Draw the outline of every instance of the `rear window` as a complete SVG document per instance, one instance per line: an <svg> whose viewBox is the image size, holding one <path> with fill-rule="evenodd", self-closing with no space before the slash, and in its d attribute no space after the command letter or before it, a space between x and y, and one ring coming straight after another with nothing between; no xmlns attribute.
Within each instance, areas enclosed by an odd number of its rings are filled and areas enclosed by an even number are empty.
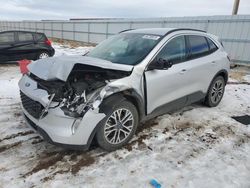
<svg viewBox="0 0 250 188"><path fill-rule="evenodd" d="M211 39L207 38L208 43L209 45L210 53L211 53L217 50L218 48Z"/></svg>
<svg viewBox="0 0 250 188"><path fill-rule="evenodd" d="M5 43L14 42L15 41L14 32L7 32L5 33L0 33L0 43Z"/></svg>
<svg viewBox="0 0 250 188"><path fill-rule="evenodd" d="M37 41L45 41L47 39L45 35L41 33L34 33L35 39Z"/></svg>
<svg viewBox="0 0 250 188"><path fill-rule="evenodd" d="M203 56L204 55L208 54L209 50L209 47L205 37L201 36L200 36L191 35L187 37L189 38L191 56L192 58L199 57Z"/></svg>
<svg viewBox="0 0 250 188"><path fill-rule="evenodd" d="M21 41L32 41L33 40L33 36L32 33L18 32L18 40Z"/></svg>

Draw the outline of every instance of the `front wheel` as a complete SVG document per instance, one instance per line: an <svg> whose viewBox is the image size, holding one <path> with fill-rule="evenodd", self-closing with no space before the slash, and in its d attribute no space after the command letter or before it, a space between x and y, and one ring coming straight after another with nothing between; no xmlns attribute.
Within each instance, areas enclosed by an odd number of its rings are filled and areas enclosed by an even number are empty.
<svg viewBox="0 0 250 188"><path fill-rule="evenodd" d="M217 106L220 102L224 94L225 86L225 79L221 76L217 76L212 82L209 88L207 95L205 99L205 104L210 107L213 107Z"/></svg>
<svg viewBox="0 0 250 188"><path fill-rule="evenodd" d="M120 148L130 141L129 140L133 137L133 136L137 128L139 121L138 113L136 108L133 104L126 100L124 100L124 101L117 105L116 104L114 108L109 108L109 112L104 112L108 115L100 122L100 128L97 132L96 136L97 142L101 148L108 151L112 151Z"/></svg>

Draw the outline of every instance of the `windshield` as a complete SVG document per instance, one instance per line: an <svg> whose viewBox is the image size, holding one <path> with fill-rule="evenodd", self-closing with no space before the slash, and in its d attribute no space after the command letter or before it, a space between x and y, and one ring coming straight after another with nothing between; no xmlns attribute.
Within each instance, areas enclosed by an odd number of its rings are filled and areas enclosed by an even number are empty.
<svg viewBox="0 0 250 188"><path fill-rule="evenodd" d="M107 60L112 62L114 63L131 65L135 65L142 61L146 56L159 41L161 36L148 34L130 33L121 33L121 34L111 37L101 43L88 53L87 56L89 56Z"/></svg>

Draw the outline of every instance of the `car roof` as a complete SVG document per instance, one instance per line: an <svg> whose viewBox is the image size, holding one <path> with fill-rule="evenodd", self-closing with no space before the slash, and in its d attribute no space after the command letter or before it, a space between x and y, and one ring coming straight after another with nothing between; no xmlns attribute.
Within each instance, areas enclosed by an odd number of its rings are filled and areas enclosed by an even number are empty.
<svg viewBox="0 0 250 188"><path fill-rule="evenodd" d="M186 31L186 30L190 31L203 32L203 33L206 31L194 29L188 28L146 28L142 29L136 29L126 30L119 33L125 32L128 33L138 33L147 34L158 35L163 36L173 32L180 31Z"/></svg>
<svg viewBox="0 0 250 188"><path fill-rule="evenodd" d="M45 34L41 32L32 31L18 30L7 30L5 31L1 31L0 33L11 32L21 32L30 33L41 34Z"/></svg>

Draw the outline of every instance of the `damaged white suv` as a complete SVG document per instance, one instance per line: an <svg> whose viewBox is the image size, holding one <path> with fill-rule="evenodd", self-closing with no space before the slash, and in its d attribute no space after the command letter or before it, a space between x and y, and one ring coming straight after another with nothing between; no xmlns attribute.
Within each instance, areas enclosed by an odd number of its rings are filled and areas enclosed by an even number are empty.
<svg viewBox="0 0 250 188"><path fill-rule="evenodd" d="M189 104L200 101L211 107L218 105L223 96L225 85L227 81L230 61L222 45L215 36L198 30L186 29L158 28L125 31L108 39L101 43L89 53L83 56L64 56L38 60L28 65L29 73L24 75L19 82L22 106L27 122L52 144L67 146L71 149L88 149L94 137L101 148L111 151L119 148L126 144L133 136L140 122L177 109Z"/></svg>

